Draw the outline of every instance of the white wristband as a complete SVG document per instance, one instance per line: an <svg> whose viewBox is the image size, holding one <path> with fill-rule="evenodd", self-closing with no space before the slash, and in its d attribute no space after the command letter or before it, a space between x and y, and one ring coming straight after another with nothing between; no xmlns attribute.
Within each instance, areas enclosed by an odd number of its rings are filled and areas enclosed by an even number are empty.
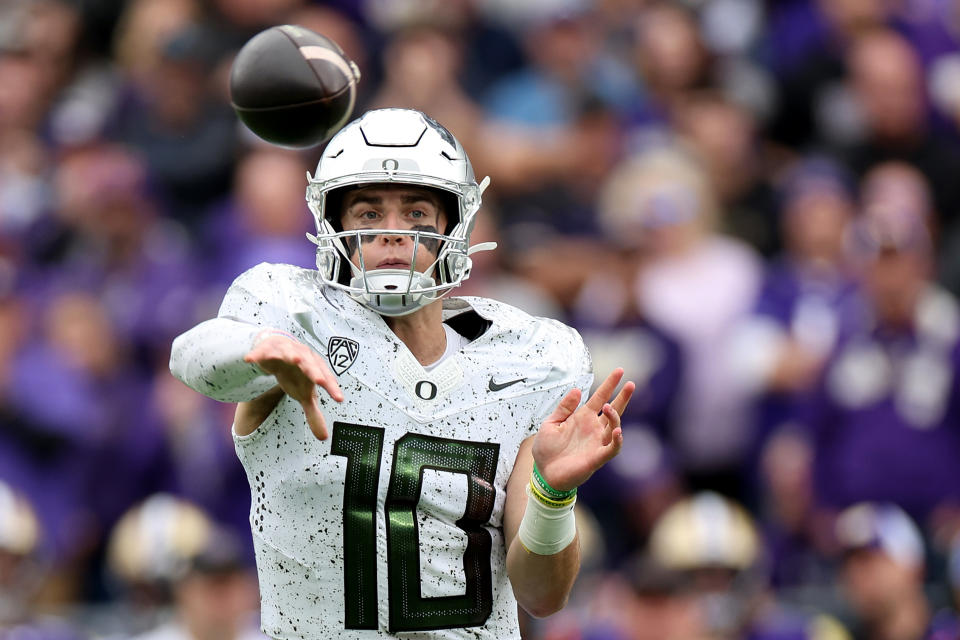
<svg viewBox="0 0 960 640"><path fill-rule="evenodd" d="M539 555L553 555L563 550L575 539L577 531L574 510L575 499L571 504L560 508L550 507L537 500L531 493L529 484L526 489L528 501L524 515L521 521L517 535L521 543L526 550Z"/></svg>

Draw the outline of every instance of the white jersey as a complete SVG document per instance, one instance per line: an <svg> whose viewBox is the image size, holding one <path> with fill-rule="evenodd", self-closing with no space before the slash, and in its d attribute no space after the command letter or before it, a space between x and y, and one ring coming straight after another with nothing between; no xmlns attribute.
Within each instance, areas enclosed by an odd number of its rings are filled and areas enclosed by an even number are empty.
<svg viewBox="0 0 960 640"><path fill-rule="evenodd" d="M536 431L566 392L577 385L586 394L593 380L589 357L577 332L553 320L535 318L509 306L481 298L445 299L444 321L473 340L462 349L427 372L379 316L336 289L325 287L314 271L287 266L259 265L237 279L226 295L219 317L285 330L327 357L346 398L339 404L320 392L321 408L333 436L322 442L314 438L298 404L286 396L262 425L249 436L235 436L236 450L246 469L252 492L251 522L260 581L263 631L274 638L382 638L401 633L403 638L519 638L516 601L507 577L502 525L506 488L521 442ZM202 357L202 336L188 333L174 359Z"/></svg>

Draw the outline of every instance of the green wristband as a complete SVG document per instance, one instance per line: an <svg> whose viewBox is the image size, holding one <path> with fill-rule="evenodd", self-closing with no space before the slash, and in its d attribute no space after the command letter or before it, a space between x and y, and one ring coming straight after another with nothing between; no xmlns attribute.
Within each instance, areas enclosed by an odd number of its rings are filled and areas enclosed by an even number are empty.
<svg viewBox="0 0 960 640"><path fill-rule="evenodd" d="M563 491L552 488L546 481L540 473L534 461L533 470L533 476L538 488L544 493L546 497L559 501L564 501L577 493L576 487L570 490Z"/></svg>

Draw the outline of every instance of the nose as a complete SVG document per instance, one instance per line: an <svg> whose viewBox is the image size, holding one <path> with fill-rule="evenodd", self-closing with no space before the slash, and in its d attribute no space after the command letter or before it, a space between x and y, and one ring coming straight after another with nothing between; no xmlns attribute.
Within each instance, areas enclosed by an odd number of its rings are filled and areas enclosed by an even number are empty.
<svg viewBox="0 0 960 640"><path fill-rule="evenodd" d="M384 215L384 229L403 229L402 219L399 212L390 210ZM386 233L378 236L381 242L386 245L395 244L402 245L409 237L401 234L394 235Z"/></svg>
<svg viewBox="0 0 960 640"><path fill-rule="evenodd" d="M381 243L388 246L394 244L400 246L404 245L408 237L405 235L392 235L388 233L378 234Z"/></svg>

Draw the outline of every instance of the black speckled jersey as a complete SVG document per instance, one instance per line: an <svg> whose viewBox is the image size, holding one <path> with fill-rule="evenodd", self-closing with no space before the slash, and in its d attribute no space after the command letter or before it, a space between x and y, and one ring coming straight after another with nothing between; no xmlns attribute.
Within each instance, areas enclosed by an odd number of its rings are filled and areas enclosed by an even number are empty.
<svg viewBox="0 0 960 640"><path fill-rule="evenodd" d="M299 405L286 396L263 424L249 436L235 436L236 450L246 469L252 492L251 525L256 548L264 632L276 638L475 638L518 639L517 604L507 577L502 525L506 486L521 442L536 431L567 391L577 385L586 393L592 382L590 359L577 332L556 321L532 317L512 307L482 298L453 298L444 301L444 319L462 333L476 332L471 343L427 372L381 318L340 291L324 286L314 271L279 265L259 265L239 277L228 291L217 321L209 321L182 336L174 357L202 363L185 382L210 396L231 397L230 381L218 377L216 392L205 383L204 359L215 361L205 345L224 343L223 331L238 331L237 341L249 340L249 333L226 327L271 327L284 330L327 357L346 398L338 404L320 391L321 407L332 435L325 442L314 439ZM251 399L272 383L261 381L243 392Z"/></svg>

